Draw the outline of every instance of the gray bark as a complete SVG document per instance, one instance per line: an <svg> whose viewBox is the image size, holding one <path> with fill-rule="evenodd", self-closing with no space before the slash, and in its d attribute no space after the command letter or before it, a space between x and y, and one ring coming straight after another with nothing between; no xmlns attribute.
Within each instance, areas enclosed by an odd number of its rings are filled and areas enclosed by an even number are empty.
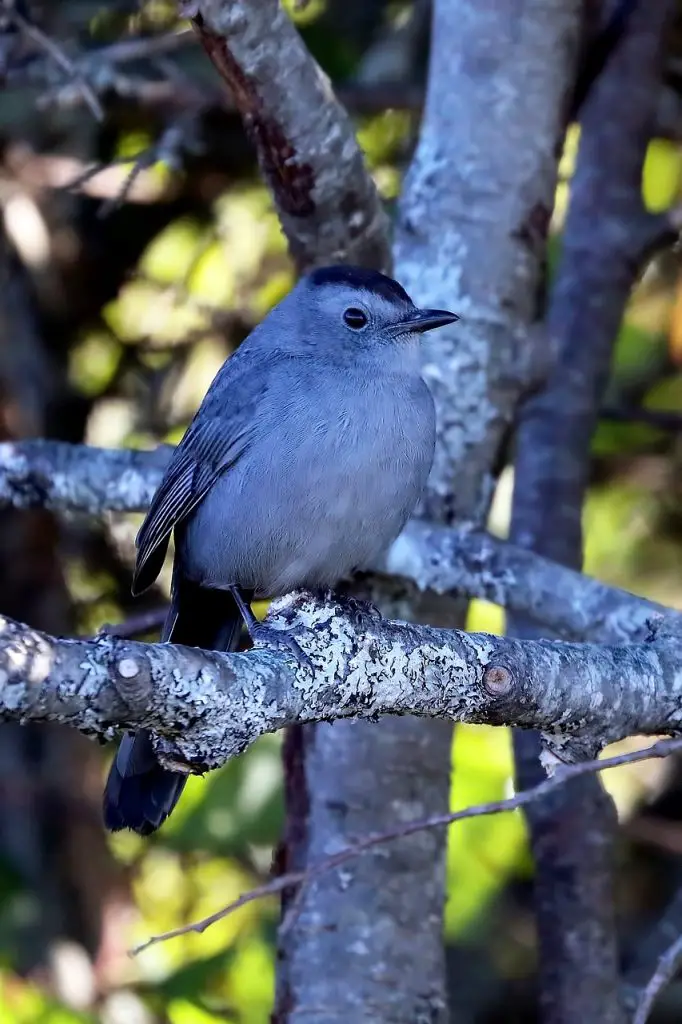
<svg viewBox="0 0 682 1024"><path fill-rule="evenodd" d="M115 730L145 727L160 735L159 754L169 764L191 766L196 772L218 767L261 736L294 723L310 723L355 717L370 719L389 714L444 718L455 721L513 725L540 730L549 751L566 760L635 733L649 735L682 731L682 633L662 626L640 643L616 646L549 641L524 641L384 620L372 606L355 601L319 601L301 592L274 603L268 620L275 629L294 630L315 671L297 663L285 649L260 646L244 654L224 654L168 644L147 644L105 636L92 640L57 639L6 618L0 618L0 719L66 723L89 735L111 738ZM342 885L336 907L343 917L355 918L355 900L340 901ZM329 813L340 811L329 792ZM419 817L414 808L404 807L407 817Z"/></svg>
<svg viewBox="0 0 682 1024"><path fill-rule="evenodd" d="M580 147L562 243L562 255L547 315L548 335L558 355L547 386L527 403L518 432L511 539L565 565L579 568L582 560L582 512L590 464L590 446L622 313L649 240L657 231L641 200L641 169L653 126L660 81L663 29L672 6L669 0L635 4L622 35L582 108ZM540 947L540 996L543 1018L549 1024L582 1024L586 1019L615 1024L622 1021L613 883L617 820L613 804L598 778L585 776L527 809L536 864L535 901ZM533 786L544 772L537 759L542 743L526 733L515 736L518 781L522 788ZM517 618L510 621L510 632L528 639L548 634L531 621ZM582 740L583 755L590 755Z"/></svg>
<svg viewBox="0 0 682 1024"><path fill-rule="evenodd" d="M389 550L379 567L388 573L412 582L421 590L430 590L438 594L463 594L492 602L529 619L562 638L590 640L606 643L621 643L645 637L650 631L652 621L661 616L677 618L678 613L559 565L530 551L494 537L468 523L455 524L451 527L442 527L413 519Z"/></svg>
<svg viewBox="0 0 682 1024"><path fill-rule="evenodd" d="M435 2L427 102L418 149L401 199L395 246L395 274L419 304L450 305L463 314L465 324L429 342L425 354L426 374L438 405L439 439L436 462L423 509L430 517L448 521L454 514L479 519L485 515L492 488L494 462L517 400L535 369L519 348L518 327L528 318L538 277L540 249L528 244L525 234L551 205L556 175L556 145L577 34L578 4L504 4L493 11L469 3ZM286 942L290 949L287 1020L443 1021L446 1015L442 939L445 835L423 832L351 864L342 877L331 874L318 879L301 900ZM444 813L449 799L451 732L449 724L393 719L371 727L361 723L339 724L294 736L288 746L289 792L296 795L302 823L293 837L300 854L285 866L295 869L346 842L349 835L387 828L393 820ZM375 583L369 589L384 609L398 606L401 615L438 623L451 622L456 611L449 604L420 603L406 593L394 597ZM528 118L534 122L534 146L521 144ZM308 965L335 964L333 975Z"/></svg>
<svg viewBox="0 0 682 1024"><path fill-rule="evenodd" d="M449 302L462 318L460 324L425 337L425 375L437 400L439 445L423 513L432 521L482 520L487 513L501 441L510 426L519 398L536 379L543 359L543 339L538 335L535 346L529 343L527 327L534 315L546 234L553 204L565 97L572 83L580 23L580 0L533 0L520 5L514 0L493 4L446 0L435 4L429 87L419 146L405 183L396 236L396 272L420 304Z"/></svg>
<svg viewBox="0 0 682 1024"><path fill-rule="evenodd" d="M29 442L0 442L0 507L32 508L41 507L67 512L71 511L97 515L105 511L120 512L145 510L159 485L173 448L165 445L153 451L99 449L73 445L63 442L34 440Z"/></svg>
<svg viewBox="0 0 682 1024"><path fill-rule="evenodd" d="M255 5L233 0L201 0L193 22L206 51L227 84L256 147L264 179L271 190L292 254L301 270L317 264L346 261L389 269L390 257L385 216L348 119L279 4L272 0ZM292 894L283 893L284 919L294 923L279 932L276 1007L272 1018L280 1024L301 1020L434 1020L442 1016L444 984L439 920L427 915L414 895L432 888L434 840L418 836L399 852L403 862L372 856L366 867L321 879L296 898L296 916L286 915ZM348 836L378 824L382 814L399 813L405 794L423 789L413 768L419 759L407 759L410 724L400 723L401 739L385 729L347 725L299 728L289 731L284 748L287 825L279 861L282 870L302 869L330 846L347 844ZM414 948L415 928L423 938L417 957ZM339 900L342 895L344 927L339 927ZM396 738L404 756L396 762Z"/></svg>
<svg viewBox="0 0 682 1024"><path fill-rule="evenodd" d="M499 455L519 399L537 373L538 352L520 345L533 310L545 232L556 183L556 141L560 134L565 94L572 75L578 37L579 3L481 4L435 0L428 87L419 143L400 201L395 246L396 275L419 304L453 308L463 316L460 324L424 340L424 373L436 400L438 441L434 466L421 512L433 522L450 523L455 519L484 520L493 490ZM396 727L393 762L401 771L411 770L422 779L417 802L413 789L403 789L419 817L446 812L450 790L451 734L446 724L409 722L410 747L405 751L403 722ZM411 893L412 916L401 936L407 951L416 932L424 942L422 915L429 915L433 979L442 977L440 943L446 832L425 836L432 846L429 886L413 884L406 862L401 885ZM412 617L438 624L463 623L464 606L427 598L413 604ZM396 811L394 797L378 823L381 828ZM396 843L391 871L400 872L400 846ZM527 124L533 123L533 145L528 145Z"/></svg>
<svg viewBox="0 0 682 1024"><path fill-rule="evenodd" d="M351 122L331 90L328 79L314 61L278 0L261 0L256 4L238 0L199 0L192 23L208 55L225 82L256 149L263 177L273 194L284 232L299 269L307 269L316 264L344 262L388 268L390 261L386 217L371 177L367 172Z"/></svg>

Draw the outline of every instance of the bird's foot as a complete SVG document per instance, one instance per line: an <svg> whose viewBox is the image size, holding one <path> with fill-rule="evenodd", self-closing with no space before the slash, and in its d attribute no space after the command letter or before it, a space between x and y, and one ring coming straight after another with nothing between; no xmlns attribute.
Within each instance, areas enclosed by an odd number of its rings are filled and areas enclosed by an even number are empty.
<svg viewBox="0 0 682 1024"><path fill-rule="evenodd" d="M249 634L254 644L258 643L283 648L294 656L300 665L314 672L313 663L292 634L286 631L277 629L264 623L257 621L249 626Z"/></svg>
<svg viewBox="0 0 682 1024"><path fill-rule="evenodd" d="M254 614L249 603L242 594L239 587L235 585L228 588L234 598L252 642L267 644L285 649L294 655L298 663L314 672L314 667L310 659L305 653L291 633L268 626L257 619Z"/></svg>

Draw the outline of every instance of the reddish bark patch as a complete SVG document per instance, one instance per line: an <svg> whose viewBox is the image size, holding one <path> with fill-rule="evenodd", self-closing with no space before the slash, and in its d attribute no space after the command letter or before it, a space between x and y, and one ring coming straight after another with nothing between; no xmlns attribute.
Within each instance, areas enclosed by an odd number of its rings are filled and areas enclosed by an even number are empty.
<svg viewBox="0 0 682 1024"><path fill-rule="evenodd" d="M286 730L283 748L284 792L286 811L284 834L273 859L271 875L276 876L305 868L307 859L308 831L310 804L306 775L307 732L305 726L295 725ZM277 947L277 960L278 964L275 1006L269 1024L286 1024L295 1010L296 1002L290 979L287 960L289 951L288 940L281 937ZM296 898L298 887L288 887L281 892L281 912L283 921Z"/></svg>
<svg viewBox="0 0 682 1024"><path fill-rule="evenodd" d="M551 212L544 202L537 201L532 207L522 222L514 233L514 237L518 238L522 243L532 250L543 248L548 235Z"/></svg>
<svg viewBox="0 0 682 1024"><path fill-rule="evenodd" d="M316 209L313 194L315 179L312 165L297 159L297 152L280 124L266 111L255 83L243 70L230 52L226 40L207 29L201 16L197 15L192 22L205 51L229 89L243 120L246 132L257 151L262 170L274 194L278 206L287 214L297 217L311 216Z"/></svg>

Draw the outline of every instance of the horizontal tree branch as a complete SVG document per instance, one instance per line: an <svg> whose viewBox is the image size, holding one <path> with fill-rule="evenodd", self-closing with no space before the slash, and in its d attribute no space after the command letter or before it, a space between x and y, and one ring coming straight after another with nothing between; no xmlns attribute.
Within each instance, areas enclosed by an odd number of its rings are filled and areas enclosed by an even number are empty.
<svg viewBox="0 0 682 1024"><path fill-rule="evenodd" d="M526 615L563 638L615 644L644 638L649 632L652 619L661 616L682 627L682 614L559 565L528 550L499 539L466 523L447 528L412 520L386 555L383 565L385 571L414 581L421 590L430 589L439 594L462 593L504 606L507 610Z"/></svg>
<svg viewBox="0 0 682 1024"><path fill-rule="evenodd" d="M173 449L169 446L162 446L153 451L122 449L102 449L53 441L34 440L25 442L0 442L0 507L31 508L39 507L97 515L105 511L145 511L158 486Z"/></svg>
<svg viewBox="0 0 682 1024"><path fill-rule="evenodd" d="M617 644L647 637L652 617L663 615L682 629L682 614L590 578L492 536L466 522L449 528L413 519L376 569L413 581L422 590L430 589L439 594L464 594L493 602L527 615L565 638ZM0 442L0 507L45 507L59 511L101 515L104 511L139 512L146 509L159 483L173 447L164 445L153 451L106 449L48 441Z"/></svg>
<svg viewBox="0 0 682 1024"><path fill-rule="evenodd" d="M110 738L115 730L148 727L160 736L158 751L163 761L198 772L219 766L264 734L297 723L406 714L531 728L542 731L548 749L566 760L592 756L605 745L629 735L675 733L682 728L682 636L661 628L647 641L621 647L546 641L526 641L417 626L382 619L372 606L353 601L319 601L301 592L273 604L269 620L276 629L294 630L315 671L292 662L290 653L271 648L229 655L166 644L145 644L106 636L89 641L53 638L8 619L0 620L0 720L65 722L87 734Z"/></svg>

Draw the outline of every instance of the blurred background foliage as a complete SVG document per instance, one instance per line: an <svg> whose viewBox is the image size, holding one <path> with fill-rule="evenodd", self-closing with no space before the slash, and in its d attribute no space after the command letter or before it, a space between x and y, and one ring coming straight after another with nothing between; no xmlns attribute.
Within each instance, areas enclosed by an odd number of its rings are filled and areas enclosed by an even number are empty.
<svg viewBox="0 0 682 1024"><path fill-rule="evenodd" d="M60 69L33 39L0 24L0 212L0 433L3 438L46 436L107 446L148 446L177 441L219 365L292 284L293 272L270 200L258 177L253 154L211 68L168 1L65 0L62 4L30 3L29 13L82 71L105 111L101 124L92 117L78 79ZM268 1022L274 983L273 943L279 907L274 899L252 903L200 934L189 933L130 959L127 949L153 935L202 917L268 878L282 823L280 737L267 737L221 771L191 780L177 812L161 832L144 841L133 835L103 836L99 815L101 785L111 752L61 730L2 727L0 746L0 1020L5 1024L203 1024ZM682 280L678 256L669 250L653 260L634 293L619 335L605 408L594 442L592 483L585 513L589 573L675 607L682 607ZM463 822L450 830L446 931L450 982L462 1021L532 1021L534 942L530 904L531 866L522 817L512 814ZM314 1L295 15L307 43L346 101L378 187L391 211L415 140L428 46L428 3ZM7 511L0 513L0 610L55 633L85 634L163 604L169 580L134 604L129 594L136 517L109 516L103 524ZM620 907L626 949L680 882L682 842L681 775L676 763L651 762L607 775L623 822ZM682 202L682 108L678 94L682 33L674 27L662 96L659 136L651 142L642 186L648 208L659 211ZM507 730L462 726L453 747L452 807L500 798L511 790L511 744ZM579 133L571 128L561 169L549 254L549 275L557 260ZM491 515L491 530L506 534L512 473L503 471ZM469 628L496 632L505 628L502 609L474 601ZM134 59L116 47L144 40Z"/></svg>

